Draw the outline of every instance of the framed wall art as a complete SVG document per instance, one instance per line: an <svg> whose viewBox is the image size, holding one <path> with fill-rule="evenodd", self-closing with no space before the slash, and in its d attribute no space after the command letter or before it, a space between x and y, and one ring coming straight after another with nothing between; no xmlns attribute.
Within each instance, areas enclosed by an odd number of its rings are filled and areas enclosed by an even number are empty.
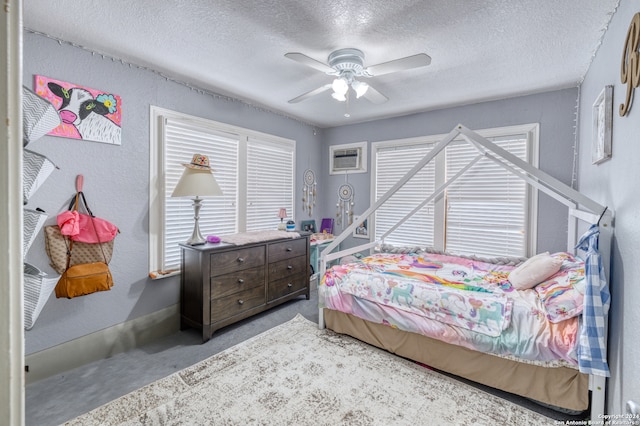
<svg viewBox="0 0 640 426"><path fill-rule="evenodd" d="M592 164L598 164L610 158L612 154L612 129L613 107L613 86L607 85L600 93L593 105L592 114L593 121L592 148Z"/></svg>
<svg viewBox="0 0 640 426"><path fill-rule="evenodd" d="M305 221L301 221L300 230L302 231L315 233L316 231L316 224L315 220L303 220Z"/></svg>
<svg viewBox="0 0 640 426"><path fill-rule="evenodd" d="M358 224L357 228L353 231L353 237L367 239L369 239L368 224L368 218L361 222L358 222L358 217L356 217L354 222L358 223Z"/></svg>
<svg viewBox="0 0 640 426"><path fill-rule="evenodd" d="M52 103L57 110L61 122L59 126L50 131L48 135L106 143L121 146L122 99L119 95L39 75L35 75L34 91L41 97Z"/></svg>

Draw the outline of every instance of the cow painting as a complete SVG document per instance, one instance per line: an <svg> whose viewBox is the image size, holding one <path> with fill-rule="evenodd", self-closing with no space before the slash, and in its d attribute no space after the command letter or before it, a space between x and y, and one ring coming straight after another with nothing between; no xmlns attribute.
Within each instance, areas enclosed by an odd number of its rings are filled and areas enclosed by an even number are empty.
<svg viewBox="0 0 640 426"><path fill-rule="evenodd" d="M42 96L42 92L46 92L48 98L57 108L62 124L49 134L62 136L119 145L121 144L121 128L119 124L121 117L120 97L114 95L41 77L41 81L36 80L36 92Z"/></svg>

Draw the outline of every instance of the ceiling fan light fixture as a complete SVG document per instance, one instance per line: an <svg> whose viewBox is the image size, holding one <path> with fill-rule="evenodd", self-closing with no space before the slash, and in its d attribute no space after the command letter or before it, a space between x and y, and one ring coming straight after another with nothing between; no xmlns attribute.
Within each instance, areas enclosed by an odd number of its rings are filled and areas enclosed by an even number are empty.
<svg viewBox="0 0 640 426"><path fill-rule="evenodd" d="M347 82L344 78L337 78L332 82L332 87L333 91L332 96L335 99L342 102L346 101L346 94L348 90L349 86Z"/></svg>
<svg viewBox="0 0 640 426"><path fill-rule="evenodd" d="M367 83L356 80L354 80L351 85L352 87L356 93L356 98L359 98L365 94L366 94L367 90L368 90L369 86Z"/></svg>
<svg viewBox="0 0 640 426"><path fill-rule="evenodd" d="M337 78L333 81L332 86L332 88L334 92L335 93L344 96L347 92L349 87L347 81L343 78Z"/></svg>

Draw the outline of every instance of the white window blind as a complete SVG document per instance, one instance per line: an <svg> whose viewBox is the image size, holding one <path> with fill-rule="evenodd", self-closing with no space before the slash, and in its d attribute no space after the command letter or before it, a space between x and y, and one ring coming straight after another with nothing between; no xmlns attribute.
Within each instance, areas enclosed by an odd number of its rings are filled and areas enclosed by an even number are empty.
<svg viewBox="0 0 640 426"><path fill-rule="evenodd" d="M527 218L527 183L488 159L483 159L458 179L446 192L446 234L445 247L447 251L463 254L480 254L486 256L526 256L527 246L526 234ZM466 142L454 142L446 147L446 179L450 178L473 159L478 151ZM491 138L494 143L522 159L527 161L527 135L518 135L510 137Z"/></svg>
<svg viewBox="0 0 640 426"><path fill-rule="evenodd" d="M399 246L428 246L461 254L471 254L490 257L499 256L526 256L531 252L535 252L535 221L531 220L537 201L536 192L522 180L491 160L483 158L445 190L443 196L433 201L385 238L385 242ZM451 143L420 172L378 209L374 216L373 226L375 239L380 239L383 234L430 195L436 187L446 182L476 157L479 152L467 142L460 140ZM373 157L374 171L372 183L372 204L383 195L440 141L441 135L404 140L373 143L374 152ZM536 165L538 125L530 124L480 131L484 136L524 161Z"/></svg>
<svg viewBox="0 0 640 426"><path fill-rule="evenodd" d="M415 175L386 202L375 212L375 240L379 238L413 209L419 205L435 188L435 166L432 162ZM377 150L375 161L375 199L377 200L391 188L432 149L432 144L422 144L405 146L384 147ZM434 231L434 210L432 204L428 204L385 238L385 242L394 245L433 245Z"/></svg>
<svg viewBox="0 0 640 426"><path fill-rule="evenodd" d="M180 268L180 252L178 244L187 240L192 234L194 223L194 211L191 199L183 197L172 199L171 194L183 172L185 163L190 163L194 154L198 153L208 155L215 178L223 192L222 196L204 198L200 212L200 229L203 235L215 234L220 235L237 232L237 215L236 202L238 191L238 159L239 141L236 135L213 130L187 121L165 119L164 135L165 183L164 270Z"/></svg>
<svg viewBox="0 0 640 426"><path fill-rule="evenodd" d="M151 107L150 150L149 270L159 276L168 276L172 271L180 268L180 244L188 240L193 231L194 223L193 201L187 197L172 198L171 195L184 170L183 164L189 163L196 153L208 156L214 176L223 192L222 196L204 198L200 212L199 224L202 235L223 235L261 229L276 229L279 222L277 215L279 208L284 207L294 220L295 141L153 106Z"/></svg>
<svg viewBox="0 0 640 426"><path fill-rule="evenodd" d="M280 220L277 215L280 208L286 208L287 214L292 216L294 208L293 192L294 184L294 154L293 147L285 144L276 144L257 139L249 138L247 148L247 204L246 231L265 229L276 229Z"/></svg>

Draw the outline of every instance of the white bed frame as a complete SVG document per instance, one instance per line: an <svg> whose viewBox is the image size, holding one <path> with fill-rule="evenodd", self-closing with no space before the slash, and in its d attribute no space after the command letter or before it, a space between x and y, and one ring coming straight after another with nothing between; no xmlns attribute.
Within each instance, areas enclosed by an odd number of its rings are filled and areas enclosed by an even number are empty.
<svg viewBox="0 0 640 426"><path fill-rule="evenodd" d="M586 228L585 224L589 225L598 223L600 232L599 247L608 283L609 278L611 245L613 234L613 212L553 177L527 163L514 155L499 147L487 139L459 124L447 135L419 162L387 192L359 217L359 222L351 224L324 249L320 256L320 278L326 271L327 263L345 256L374 248L383 242L385 237L396 229L415 213L439 195L477 162L485 158L496 163L521 178L538 190L550 196L568 208L568 228L567 251L574 252L578 237ZM478 156L458 173L438 188L428 197L385 233L379 241L375 241L333 253L336 248L355 230L360 221L368 218L412 177L439 154L447 145L460 136L478 150ZM589 388L591 392L591 419L594 424L602 419L605 412L605 400L606 378L602 376L589 375ZM319 308L319 325L321 329L325 327L324 310Z"/></svg>

